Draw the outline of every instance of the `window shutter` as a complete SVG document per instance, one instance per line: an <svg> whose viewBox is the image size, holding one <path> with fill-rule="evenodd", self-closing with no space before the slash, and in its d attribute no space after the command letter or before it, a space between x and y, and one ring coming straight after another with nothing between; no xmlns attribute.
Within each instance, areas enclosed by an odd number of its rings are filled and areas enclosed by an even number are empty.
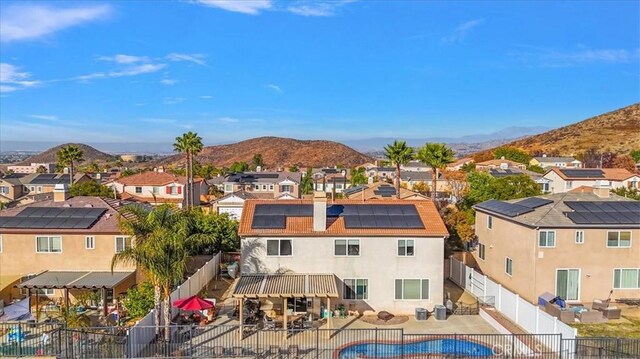
<svg viewBox="0 0 640 359"><path fill-rule="evenodd" d="M182 193L182 188L183 187L179 186L177 188L177 193L180 194Z"/></svg>
<svg viewBox="0 0 640 359"><path fill-rule="evenodd" d="M171 193L171 189L170 186L166 186L166 194L170 194Z"/></svg>

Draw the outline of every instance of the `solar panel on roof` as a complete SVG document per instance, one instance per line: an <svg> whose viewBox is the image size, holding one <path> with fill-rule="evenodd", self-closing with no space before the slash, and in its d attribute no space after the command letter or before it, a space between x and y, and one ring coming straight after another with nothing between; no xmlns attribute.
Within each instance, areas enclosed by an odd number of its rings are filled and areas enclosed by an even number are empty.
<svg viewBox="0 0 640 359"><path fill-rule="evenodd" d="M106 210L105 208L87 208L33 207L27 207L17 214L16 216L5 219L0 219L0 226L3 228L12 228L35 229L39 228L48 229L69 229L73 228L80 229L84 229L88 228L99 219Z"/></svg>
<svg viewBox="0 0 640 359"><path fill-rule="evenodd" d="M356 206L357 212L360 215L371 215L373 214L373 210L371 207L371 205L366 205L366 204L364 205L358 205Z"/></svg>
<svg viewBox="0 0 640 359"><path fill-rule="evenodd" d="M425 227L420 217L416 215L417 216L408 216L404 217L404 219L406 223L406 228L413 228L413 229L417 228L421 229Z"/></svg>
<svg viewBox="0 0 640 359"><path fill-rule="evenodd" d="M349 216L344 216L345 228L349 229L358 228L362 228L361 226L360 217L356 215L351 215Z"/></svg>
<svg viewBox="0 0 640 359"><path fill-rule="evenodd" d="M378 215L374 216L376 225L376 228L390 228L392 227L392 223L391 219L388 215L384 214L386 215Z"/></svg>
<svg viewBox="0 0 640 359"><path fill-rule="evenodd" d="M597 169L585 169L587 170L579 169L559 169L565 176L573 178L604 178L604 171Z"/></svg>
<svg viewBox="0 0 640 359"><path fill-rule="evenodd" d="M254 215L252 222L252 228L257 229L285 229L286 220L283 215Z"/></svg>
<svg viewBox="0 0 640 359"><path fill-rule="evenodd" d="M497 200L488 200L490 201L483 202L475 206L478 208L487 210L510 217L515 217L523 214L528 213L534 210L531 208L516 204L501 201Z"/></svg>
<svg viewBox="0 0 640 359"><path fill-rule="evenodd" d="M532 208L536 208L549 204L554 202L552 200L536 197L531 197L520 201L516 202L516 204L527 207Z"/></svg>

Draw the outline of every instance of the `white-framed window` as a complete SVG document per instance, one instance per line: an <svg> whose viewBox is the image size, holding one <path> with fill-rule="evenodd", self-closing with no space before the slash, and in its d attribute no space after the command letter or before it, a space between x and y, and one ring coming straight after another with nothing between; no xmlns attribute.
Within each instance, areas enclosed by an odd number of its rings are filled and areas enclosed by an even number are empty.
<svg viewBox="0 0 640 359"><path fill-rule="evenodd" d="M276 239L272 240L267 240L267 256L292 256L292 241L289 239Z"/></svg>
<svg viewBox="0 0 640 359"><path fill-rule="evenodd" d="M40 289L35 289L34 291L38 293L39 295L50 296L54 294L54 289L50 288L42 288Z"/></svg>
<svg viewBox="0 0 640 359"><path fill-rule="evenodd" d="M334 242L334 255L339 256L360 256L360 239L336 239Z"/></svg>
<svg viewBox="0 0 640 359"><path fill-rule="evenodd" d="M116 236L115 239L115 252L118 253L122 252L126 249L131 247L131 238L128 236Z"/></svg>
<svg viewBox="0 0 640 359"><path fill-rule="evenodd" d="M36 253L62 253L62 236L36 236Z"/></svg>
<svg viewBox="0 0 640 359"><path fill-rule="evenodd" d="M142 194L143 190L142 192L142 187L138 186L136 186L135 189L135 193L138 194Z"/></svg>
<svg viewBox="0 0 640 359"><path fill-rule="evenodd" d="M269 191L274 191L274 186L275 185L271 184L269 186Z"/></svg>
<svg viewBox="0 0 640 359"><path fill-rule="evenodd" d="M86 236L85 239L85 249L95 249L95 237L93 236Z"/></svg>
<svg viewBox="0 0 640 359"><path fill-rule="evenodd" d="M262 190L265 191L267 191L267 187L268 188L266 184L263 184L262 186Z"/></svg>
<svg viewBox="0 0 640 359"><path fill-rule="evenodd" d="M399 239L398 241L397 252L398 256L414 256L415 254L415 244L413 239Z"/></svg>
<svg viewBox="0 0 640 359"><path fill-rule="evenodd" d="M291 185L282 185L280 186L281 192L288 192L292 193L293 191L293 186Z"/></svg>
<svg viewBox="0 0 640 359"><path fill-rule="evenodd" d="M487 218L487 227L488 229L492 229L493 217L490 215L488 215Z"/></svg>
<svg viewBox="0 0 640 359"><path fill-rule="evenodd" d="M8 194L9 192L9 187L7 186L0 186L0 193L4 194Z"/></svg>
<svg viewBox="0 0 640 359"><path fill-rule="evenodd" d="M618 268L614 270L613 289L640 289L640 268Z"/></svg>
<svg viewBox="0 0 640 359"><path fill-rule="evenodd" d="M429 279L395 279L395 300L424 300L429 299Z"/></svg>
<svg viewBox="0 0 640 359"><path fill-rule="evenodd" d="M355 299L368 300L368 279L343 279L343 299Z"/></svg>
<svg viewBox="0 0 640 359"><path fill-rule="evenodd" d="M29 190L31 191L35 191L35 186L29 186Z"/></svg>
<svg viewBox="0 0 640 359"><path fill-rule="evenodd" d="M575 243L578 244L583 244L584 242L584 231L582 230L577 230L575 233Z"/></svg>
<svg viewBox="0 0 640 359"><path fill-rule="evenodd" d="M37 193L42 193L42 186L38 186L37 189Z"/></svg>
<svg viewBox="0 0 640 359"><path fill-rule="evenodd" d="M617 247L626 248L631 247L631 231L607 231L607 247Z"/></svg>
<svg viewBox="0 0 640 359"><path fill-rule="evenodd" d="M556 232L554 231L540 231L539 234L539 247L555 247L556 239L555 241Z"/></svg>
<svg viewBox="0 0 640 359"><path fill-rule="evenodd" d="M225 184L224 187L224 191L227 192L232 192L233 190L233 184Z"/></svg>
<svg viewBox="0 0 640 359"><path fill-rule="evenodd" d="M505 259L505 273L512 277L513 274L513 261L511 258L507 257Z"/></svg>
<svg viewBox="0 0 640 359"><path fill-rule="evenodd" d="M485 260L485 256L486 254L485 249L486 251L485 245L481 243L479 243L478 246L478 253L479 257L481 260Z"/></svg>
<svg viewBox="0 0 640 359"><path fill-rule="evenodd" d="M159 187L155 186L153 186L152 189L152 193L155 194L159 194L160 192Z"/></svg>
<svg viewBox="0 0 640 359"><path fill-rule="evenodd" d="M174 185L170 187L170 194L173 195L177 195L179 191L178 192L179 187Z"/></svg>

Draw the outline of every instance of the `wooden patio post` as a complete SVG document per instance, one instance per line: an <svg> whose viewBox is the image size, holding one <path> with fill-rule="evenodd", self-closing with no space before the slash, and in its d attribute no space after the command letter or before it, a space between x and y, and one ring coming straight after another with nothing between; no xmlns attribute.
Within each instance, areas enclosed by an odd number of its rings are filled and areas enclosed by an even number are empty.
<svg viewBox="0 0 640 359"><path fill-rule="evenodd" d="M27 299L28 297L29 305L29 313L33 312L31 310L31 302L30 304L32 293L30 288L27 288L28 295ZM37 295L37 290L36 293ZM37 310L36 311L37 313Z"/></svg>
<svg viewBox="0 0 640 359"><path fill-rule="evenodd" d="M326 311L327 319L327 330L327 338L330 338L331 336L330 329L332 329L332 317L333 313L331 309L331 304L330 297L327 297L327 307Z"/></svg>
<svg viewBox="0 0 640 359"><path fill-rule="evenodd" d="M64 288L65 292L65 306L68 311L69 305L69 288L66 287Z"/></svg>
<svg viewBox="0 0 640 359"><path fill-rule="evenodd" d="M102 295L103 313L105 319L108 313L107 298L107 292L106 288L102 288Z"/></svg>
<svg viewBox="0 0 640 359"><path fill-rule="evenodd" d="M240 298L239 309L239 319L240 323L239 336L240 340L242 340L243 332L243 298Z"/></svg>
<svg viewBox="0 0 640 359"><path fill-rule="evenodd" d="M287 337L288 315L287 302L287 297L284 297L283 300L283 322L284 336L285 341Z"/></svg>

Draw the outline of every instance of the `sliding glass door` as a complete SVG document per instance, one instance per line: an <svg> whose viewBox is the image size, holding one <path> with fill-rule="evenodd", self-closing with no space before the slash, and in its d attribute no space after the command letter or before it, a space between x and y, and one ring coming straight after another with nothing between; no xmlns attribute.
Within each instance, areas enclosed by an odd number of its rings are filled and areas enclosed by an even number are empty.
<svg viewBox="0 0 640 359"><path fill-rule="evenodd" d="M579 300L580 270L578 269L557 269L556 276L556 295L561 297L566 300Z"/></svg>

